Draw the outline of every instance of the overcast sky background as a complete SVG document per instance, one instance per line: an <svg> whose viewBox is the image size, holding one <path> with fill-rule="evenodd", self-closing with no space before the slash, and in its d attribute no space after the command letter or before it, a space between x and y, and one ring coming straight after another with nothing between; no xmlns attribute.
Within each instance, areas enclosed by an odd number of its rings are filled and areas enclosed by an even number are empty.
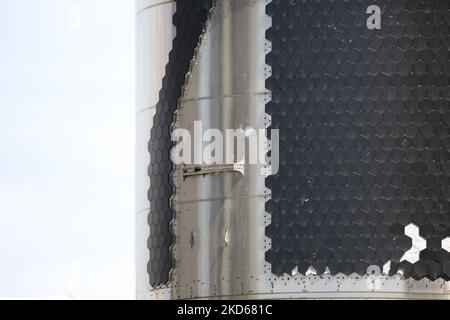
<svg viewBox="0 0 450 320"><path fill-rule="evenodd" d="M0 297L55 298L134 298L134 49L134 0L0 0Z"/></svg>

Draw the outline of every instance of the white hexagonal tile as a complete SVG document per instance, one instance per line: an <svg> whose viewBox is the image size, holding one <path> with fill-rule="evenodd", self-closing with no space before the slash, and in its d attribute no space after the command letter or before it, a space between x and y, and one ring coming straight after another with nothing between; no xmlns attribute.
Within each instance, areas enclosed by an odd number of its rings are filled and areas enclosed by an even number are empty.
<svg viewBox="0 0 450 320"><path fill-rule="evenodd" d="M419 261L420 259L420 250L419 250L412 248L405 253L401 259L401 261L407 261L411 263L415 263Z"/></svg>
<svg viewBox="0 0 450 320"><path fill-rule="evenodd" d="M383 274L384 274L388 275L390 271L391 267L391 261L389 260L383 267Z"/></svg>
<svg viewBox="0 0 450 320"><path fill-rule="evenodd" d="M411 263L415 263L419 261L420 259L420 252L425 249L426 249L427 243L426 245L426 240L420 236L419 232L419 228L414 224L411 224L405 227L405 234L412 239L412 247L406 252L405 253L402 258L401 261L407 261Z"/></svg>
<svg viewBox="0 0 450 320"><path fill-rule="evenodd" d="M421 251L427 248L427 243L425 239L419 236L412 238L412 247L416 249L417 250Z"/></svg>
<svg viewBox="0 0 450 320"><path fill-rule="evenodd" d="M417 236L418 238L419 234L419 228L414 224L409 224L409 225L405 227L405 234L408 236L413 239Z"/></svg>
<svg viewBox="0 0 450 320"><path fill-rule="evenodd" d="M442 248L448 252L450 252L450 237L445 238L447 239L442 240Z"/></svg>

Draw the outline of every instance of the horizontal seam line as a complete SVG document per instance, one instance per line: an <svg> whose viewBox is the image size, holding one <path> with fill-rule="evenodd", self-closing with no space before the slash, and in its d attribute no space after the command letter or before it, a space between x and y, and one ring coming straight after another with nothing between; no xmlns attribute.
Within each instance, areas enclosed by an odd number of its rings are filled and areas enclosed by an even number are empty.
<svg viewBox="0 0 450 320"><path fill-rule="evenodd" d="M156 105L151 105L153 106L146 107L137 111L136 114L139 114L152 109L156 108Z"/></svg>
<svg viewBox="0 0 450 320"><path fill-rule="evenodd" d="M145 208L136 212L135 215L136 215L146 212L150 211L150 210L149 206L148 208Z"/></svg>
<svg viewBox="0 0 450 320"><path fill-rule="evenodd" d="M173 204L187 204L201 202L219 201L222 200L235 200L233 199L239 200L257 198L264 198L266 197L265 193L260 195L238 196L234 197L220 197L216 198L200 199L194 200L178 201Z"/></svg>
<svg viewBox="0 0 450 320"><path fill-rule="evenodd" d="M170 1L166 1L158 3L151 5L148 6L141 9L137 12L136 11L136 15L138 15L144 11L148 9L149 9L162 5L166 4L173 3L176 1L174 0L168 0Z"/></svg>
<svg viewBox="0 0 450 320"><path fill-rule="evenodd" d="M236 94L232 94L216 96L203 97L186 99L180 99L179 102L180 103L195 101L206 100L214 100L231 97L240 97L253 96L266 95L271 93L269 91L265 91L265 92L246 93Z"/></svg>
<svg viewBox="0 0 450 320"><path fill-rule="evenodd" d="M187 298L187 300L197 299L220 298L234 297L251 296L255 296L260 295L264 296L271 295L275 296L286 295L312 296L315 294L320 294L325 295L332 294L336 294L336 292L326 291L322 291L312 292L314 291L306 292L301 292L294 291L290 292L269 292L257 293L259 292L243 294L227 295ZM348 291L341 291L337 292L337 296L344 295L344 296L349 295L356 294L369 295L363 298L368 298L370 299L370 295L374 296L378 296L378 294L384 294L389 295L394 297L388 299L395 299L395 295L399 295L412 296L419 295L442 296L442 295L447 296L447 293L409 293L401 292L379 291L374 292L370 291ZM320 297L316 299L327 299L327 297ZM363 297L354 297L354 299L362 298ZM158 294L163 294L162 292ZM313 297L310 299L314 299ZM419 297L416 299L420 299Z"/></svg>

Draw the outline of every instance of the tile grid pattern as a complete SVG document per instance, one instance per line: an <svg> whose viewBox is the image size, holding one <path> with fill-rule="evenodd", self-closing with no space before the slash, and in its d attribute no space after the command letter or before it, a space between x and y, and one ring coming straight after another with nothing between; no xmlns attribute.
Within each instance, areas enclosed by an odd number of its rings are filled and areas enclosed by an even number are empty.
<svg viewBox="0 0 450 320"><path fill-rule="evenodd" d="M272 42L272 51L267 56L267 64L272 67L272 75L265 86L272 91L272 100L265 108L272 118L272 129L280 129L280 173L266 179L266 186L272 190L272 199L266 203L266 211L271 214L272 223L266 228L266 235L271 239L272 247L265 253L275 275L291 274L294 269L304 275L313 268L316 273L364 274L370 265L382 267L391 261L390 275L401 271L406 278L450 279L450 254L441 247L441 241L450 236L450 2L446 0L302 0L296 1L274 0L265 8L272 19L272 26L267 32L267 39ZM421 235L428 243L415 264L402 260L404 253L412 247L412 239L405 234L405 227L412 223L417 226ZM368 5L379 4L382 14L382 30L369 30L366 26Z"/></svg>

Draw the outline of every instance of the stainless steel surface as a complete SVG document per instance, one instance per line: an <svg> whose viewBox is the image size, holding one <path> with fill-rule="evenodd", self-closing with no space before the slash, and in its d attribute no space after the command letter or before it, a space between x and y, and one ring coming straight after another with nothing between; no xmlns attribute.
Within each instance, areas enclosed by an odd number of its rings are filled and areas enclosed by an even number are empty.
<svg viewBox="0 0 450 320"><path fill-rule="evenodd" d="M183 102L177 114L176 128L183 128L189 130L193 135L194 127L194 121L202 120L203 130L211 128L220 129L223 133L226 129L245 128L249 126L255 129L264 128L264 108L266 96L257 96L230 97L218 99L213 99ZM249 196L263 194L265 189L264 184L264 176L260 176L260 166L247 164L245 167L245 179L241 174L235 177L227 175L222 175L199 177L184 180L179 178L176 182L178 189L176 194L175 201L180 202L191 201L195 199L213 199L221 197Z"/></svg>
<svg viewBox="0 0 450 320"><path fill-rule="evenodd" d="M172 41L175 35L175 29L172 23L172 17L175 11L175 2L164 3L164 2L159 5L150 8L140 12L136 16L136 107L138 112L142 112L147 109L155 106L158 101L163 77L165 73L165 67L168 61L168 56L172 46Z"/></svg>
<svg viewBox="0 0 450 320"><path fill-rule="evenodd" d="M174 281L173 292L174 298L187 298L232 295L248 293L248 288L261 292L265 287L264 279L257 272L262 269L264 261L263 246L264 240L263 235L260 231L265 228L260 216L264 209L264 196L259 197L235 198L200 201L177 205L178 216L173 225L177 238L173 251L176 261L176 267L174 271ZM194 232L194 242L188 241L192 232Z"/></svg>
<svg viewBox="0 0 450 320"><path fill-rule="evenodd" d="M264 208L271 191L265 188L265 177L260 174L260 165L245 165L245 175L235 172L220 172L213 175L195 176L184 179L181 167L173 171L174 190L173 207L177 214L171 226L176 238L172 250L175 263L169 288L154 290L148 286L148 276L143 275L147 263L148 253L147 247L148 227L144 218L137 218L137 240L138 298L145 299L215 298L220 299L267 299L271 298L284 299L364 298L377 299L403 298L407 299L428 298L450 298L450 284L442 280L405 280L399 275L390 277L376 270L374 274L365 275L307 276L298 275L278 277L272 274L269 264L265 262L264 253L271 245L269 239L265 237L265 226L271 222ZM203 128L234 129L252 126L255 130L267 127L265 107L270 95L265 88L265 79L270 70L265 64L265 55L271 48L265 37L265 30L270 26L270 19L265 13L266 0L219 0L214 8L192 64L178 108L174 128L183 128L193 131L193 123L197 120L203 120ZM161 67L166 58L168 42L173 36L173 31L166 31L163 36L168 37L159 44L165 48L159 57L162 61L149 64L140 81L149 81L151 70L163 73ZM154 24L168 27L168 12L165 19L148 21L140 26L147 28ZM158 46L160 35L141 37L139 41L150 41ZM138 90L150 90L148 85L160 87L160 83L150 81ZM150 127L149 116L141 117L138 111L138 121L142 118L143 126ZM153 102L150 94L141 92L142 100ZM138 180L147 176L143 169L137 169ZM136 187L147 192L149 186L141 182ZM139 15L156 8L168 5L163 4L142 11ZM142 130L137 135L144 135L147 140L149 131ZM138 144L138 155L147 159ZM147 215L146 211L138 215Z"/></svg>
<svg viewBox="0 0 450 320"><path fill-rule="evenodd" d="M225 0L217 2L208 23L207 30L203 37L202 43L194 62L192 71L182 100L213 99L220 100L224 97L261 95L267 92L265 88L265 32L267 19L264 19L265 5L263 0L232 1Z"/></svg>
<svg viewBox="0 0 450 320"><path fill-rule="evenodd" d="M173 225L175 240L172 251L175 261L173 273L172 294L173 298L232 295L244 292L251 287L256 288L261 285L255 271L260 270L264 259L263 247L257 248L263 244L264 228L263 224L265 195L264 178L258 165L245 165L245 175L237 173L222 173L183 179L181 168L173 171L176 188L173 203L176 213ZM265 117L264 108L268 98L265 87L265 1L248 1L244 6L242 1L225 0L217 3L212 12L205 32L200 43L184 88L184 94L180 102L174 127L188 129L193 134L194 121L202 120L203 130L211 128L218 129L223 132L227 129L265 129Z"/></svg>

